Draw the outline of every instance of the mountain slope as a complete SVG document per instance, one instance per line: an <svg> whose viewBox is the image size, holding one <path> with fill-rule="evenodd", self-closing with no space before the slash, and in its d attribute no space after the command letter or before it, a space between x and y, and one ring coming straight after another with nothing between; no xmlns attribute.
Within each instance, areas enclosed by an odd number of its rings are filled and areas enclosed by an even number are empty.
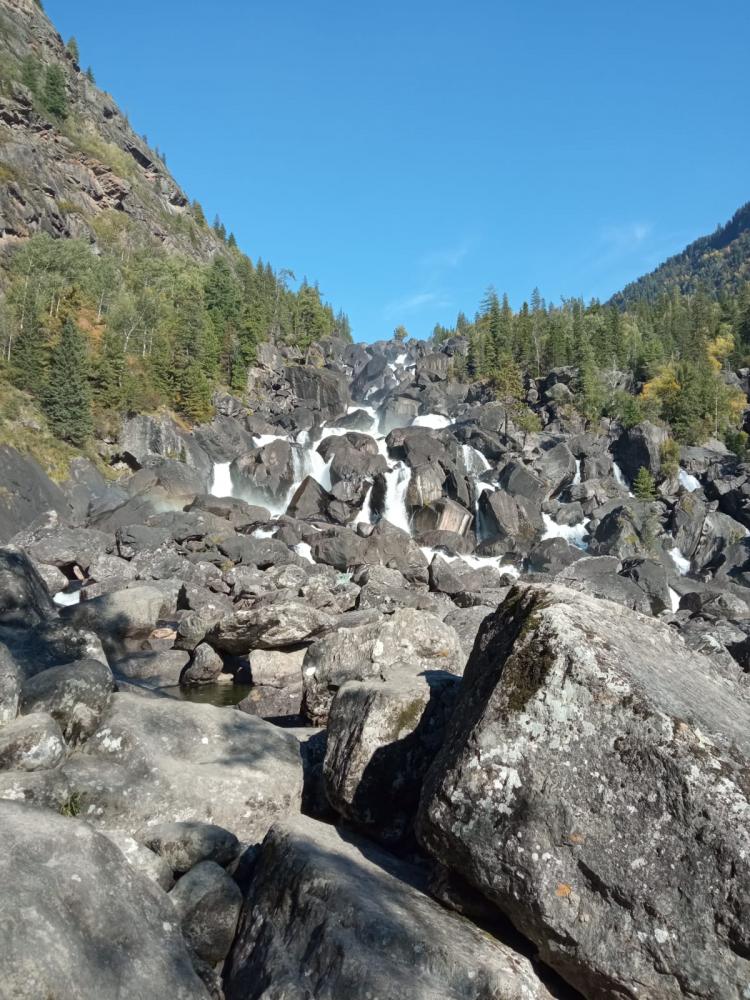
<svg viewBox="0 0 750 1000"><path fill-rule="evenodd" d="M735 293L750 279L750 201L737 211L730 221L710 235L700 238L692 243L682 252L670 258L652 272L630 283L609 301L624 309L640 301L654 302L660 295L675 289L684 294L703 288L714 294Z"/></svg>
<svg viewBox="0 0 750 1000"><path fill-rule="evenodd" d="M96 87L91 77L83 72L36 0L0 0L0 250L8 249L20 240L41 231L57 237L96 238L96 225L104 213L116 211L166 249L206 263L223 243L189 202L156 152L134 131L111 97Z"/></svg>

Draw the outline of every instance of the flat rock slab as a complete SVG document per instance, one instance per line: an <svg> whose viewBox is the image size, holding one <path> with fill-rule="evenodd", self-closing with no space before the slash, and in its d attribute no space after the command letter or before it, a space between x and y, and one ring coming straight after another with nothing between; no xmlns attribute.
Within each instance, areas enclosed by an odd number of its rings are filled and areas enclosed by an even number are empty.
<svg viewBox="0 0 750 1000"><path fill-rule="evenodd" d="M134 694L116 693L107 717L81 750L65 763L65 773L80 803L81 814L92 823L122 829L133 835L145 832L142 828L167 822L198 821L220 825L248 844L260 841L274 820L299 810L304 781L298 741L267 722L235 710L160 698L143 698Z"/></svg>
<svg viewBox="0 0 750 1000"><path fill-rule="evenodd" d="M361 839L344 835L333 827L304 817L275 824L265 839L226 974L225 988L227 1000L252 1000L374 998L381 1000L546 1000L551 997L528 960L456 914L442 908L420 890L421 872Z"/></svg>
<svg viewBox="0 0 750 1000"><path fill-rule="evenodd" d="M717 673L708 659L690 650L668 626L615 605L560 587L516 587L480 631L443 746L426 777L417 831L426 849L492 900L540 950L541 957L587 997L702 998L747 997L750 980L750 705L742 689Z"/></svg>
<svg viewBox="0 0 750 1000"><path fill-rule="evenodd" d="M53 997L95 1000L118 997L147 998L168 997L172 1000L208 1000L208 992L194 972L180 929L179 918L165 893L132 867L112 841L78 820L65 818L47 810L0 801L0 879L3 889L0 911L0 999L5 1000L40 1000Z"/></svg>

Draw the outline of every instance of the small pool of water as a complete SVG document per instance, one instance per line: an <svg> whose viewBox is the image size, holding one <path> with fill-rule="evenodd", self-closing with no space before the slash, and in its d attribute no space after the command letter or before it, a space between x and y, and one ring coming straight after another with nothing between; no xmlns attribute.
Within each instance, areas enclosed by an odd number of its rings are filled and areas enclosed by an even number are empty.
<svg viewBox="0 0 750 1000"><path fill-rule="evenodd" d="M179 700L218 706L229 706L236 705L249 694L252 686L251 684L213 683L212 684L191 686L179 686L162 689L162 693Z"/></svg>

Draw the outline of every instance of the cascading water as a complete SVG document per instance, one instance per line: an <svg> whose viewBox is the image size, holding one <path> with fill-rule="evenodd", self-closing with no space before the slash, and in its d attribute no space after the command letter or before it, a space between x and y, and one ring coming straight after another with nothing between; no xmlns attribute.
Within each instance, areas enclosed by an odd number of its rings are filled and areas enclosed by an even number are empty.
<svg viewBox="0 0 750 1000"><path fill-rule="evenodd" d="M422 427L432 429L442 429L451 425L452 420L444 415L434 413L418 416L414 419L411 426L416 427Z"/></svg>
<svg viewBox="0 0 750 1000"><path fill-rule="evenodd" d="M576 471L571 485L575 486L580 485L582 480L581 466L581 462L580 458L575 460Z"/></svg>
<svg viewBox="0 0 750 1000"><path fill-rule="evenodd" d="M691 568L691 563L689 559L683 555L679 547L675 546L668 552L681 576L689 573Z"/></svg>
<svg viewBox="0 0 750 1000"><path fill-rule="evenodd" d="M410 522L406 507L406 495L411 477L411 468L403 462L397 462L386 475L386 490L384 518L397 527L409 533L411 532Z"/></svg>
<svg viewBox="0 0 750 1000"><path fill-rule="evenodd" d="M230 470L231 462L214 463L212 481L210 488L211 495L223 498L228 498L233 496L233 485Z"/></svg>
<svg viewBox="0 0 750 1000"><path fill-rule="evenodd" d="M491 468L490 464L483 454L475 448L466 444L462 444L462 453L465 467L467 472L471 475L480 475Z"/></svg>
<svg viewBox="0 0 750 1000"><path fill-rule="evenodd" d="M612 466L613 477L618 484L624 488L629 490L629 485L624 476L621 469L617 463L613 461Z"/></svg>
<svg viewBox="0 0 750 1000"><path fill-rule="evenodd" d="M556 523L549 514L543 513L542 517L545 529L542 540L550 538L561 537L571 545L583 550L587 550L588 546L587 537L587 526L590 519L586 518L581 522L575 525L564 525Z"/></svg>
<svg viewBox="0 0 750 1000"><path fill-rule="evenodd" d="M692 492L700 488L701 486L700 481L695 476L680 468L678 475L679 484L684 487L687 491Z"/></svg>
<svg viewBox="0 0 750 1000"><path fill-rule="evenodd" d="M436 554L449 563L459 561L465 564L468 568L477 569L492 567L516 578L520 577L520 572L516 566L502 564L502 557L482 557L469 554L456 555L452 556L429 546L420 546L421 550L430 563Z"/></svg>
<svg viewBox="0 0 750 1000"><path fill-rule="evenodd" d="M354 522L355 527L359 523L368 524L372 523L372 495L373 487L371 484L368 489L361 509Z"/></svg>

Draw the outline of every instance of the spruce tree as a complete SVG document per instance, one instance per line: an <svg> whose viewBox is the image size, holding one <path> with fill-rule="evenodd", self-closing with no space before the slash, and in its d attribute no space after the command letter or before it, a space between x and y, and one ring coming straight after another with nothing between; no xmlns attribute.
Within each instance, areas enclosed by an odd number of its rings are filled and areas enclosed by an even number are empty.
<svg viewBox="0 0 750 1000"><path fill-rule="evenodd" d="M76 39L73 35L69 40L66 46L66 50L73 61L77 66L79 63L80 56L78 44Z"/></svg>
<svg viewBox="0 0 750 1000"><path fill-rule="evenodd" d="M62 120L66 118L68 113L67 91L64 70L57 64L52 64L46 68L45 76L43 98L45 109L54 117Z"/></svg>
<svg viewBox="0 0 750 1000"><path fill-rule="evenodd" d="M43 398L43 406L52 432L58 437L80 447L92 433L91 394L88 378L89 370L85 338L73 320L69 317L65 320L58 342L51 352L48 379Z"/></svg>
<svg viewBox="0 0 750 1000"><path fill-rule="evenodd" d="M653 476L647 468L642 466L640 467L633 483L633 492L636 498L646 501L655 499L655 484Z"/></svg>

